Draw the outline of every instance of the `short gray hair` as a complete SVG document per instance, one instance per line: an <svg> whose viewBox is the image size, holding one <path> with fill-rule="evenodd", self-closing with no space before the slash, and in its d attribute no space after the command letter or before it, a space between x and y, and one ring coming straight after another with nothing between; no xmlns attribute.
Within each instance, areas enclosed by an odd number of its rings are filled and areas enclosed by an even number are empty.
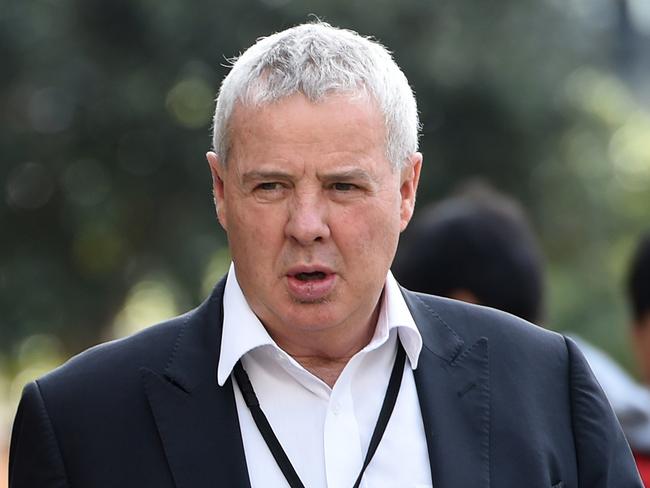
<svg viewBox="0 0 650 488"><path fill-rule="evenodd" d="M233 62L231 70L222 83L217 99L213 129L213 147L223 165L227 162L229 146L229 122L237 102L247 106L258 106L276 101L300 92L314 103L333 93L367 94L376 102L384 117L386 129L386 156L395 169L403 167L408 159L418 148L419 121L415 98L407 79L385 47L375 40L364 37L353 31L340 29L320 21L297 26L260 39Z"/></svg>

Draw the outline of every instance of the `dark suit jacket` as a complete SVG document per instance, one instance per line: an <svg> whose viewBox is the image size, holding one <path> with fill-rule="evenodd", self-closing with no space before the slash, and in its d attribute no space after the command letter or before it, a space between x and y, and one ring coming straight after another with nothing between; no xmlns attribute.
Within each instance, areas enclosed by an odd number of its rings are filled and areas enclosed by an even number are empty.
<svg viewBox="0 0 650 488"><path fill-rule="evenodd" d="M14 425L11 446L9 479L11 488L60 487L88 488L249 487L249 482L231 381L219 388L216 379L222 323L223 279L208 300L195 310L133 336L90 349L25 388ZM425 342L415 378L427 439L433 481L436 488L641 487L631 454L613 413L581 354L570 340L498 311L405 291L406 300Z"/></svg>

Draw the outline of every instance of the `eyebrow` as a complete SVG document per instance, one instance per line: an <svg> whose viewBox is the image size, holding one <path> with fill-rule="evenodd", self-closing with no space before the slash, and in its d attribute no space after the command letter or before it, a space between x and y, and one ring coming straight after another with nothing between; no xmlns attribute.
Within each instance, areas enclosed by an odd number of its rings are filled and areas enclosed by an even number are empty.
<svg viewBox="0 0 650 488"><path fill-rule="evenodd" d="M262 180L275 180L286 181L291 180L291 176L285 172L274 170L267 171L261 170L255 170L244 173L241 178L243 183L254 182Z"/></svg>
<svg viewBox="0 0 650 488"><path fill-rule="evenodd" d="M362 169L358 168L352 168L347 170L338 171L320 176L320 179L325 182L340 181L360 181L369 182L374 181L370 174L366 171Z"/></svg>
<svg viewBox="0 0 650 488"><path fill-rule="evenodd" d="M374 180L367 171L359 168L351 168L351 169L332 172L319 176L319 179L324 182L345 181L359 181L370 182ZM288 173L277 170L255 170L244 173L241 180L246 183L264 180L270 180L289 181L294 178Z"/></svg>

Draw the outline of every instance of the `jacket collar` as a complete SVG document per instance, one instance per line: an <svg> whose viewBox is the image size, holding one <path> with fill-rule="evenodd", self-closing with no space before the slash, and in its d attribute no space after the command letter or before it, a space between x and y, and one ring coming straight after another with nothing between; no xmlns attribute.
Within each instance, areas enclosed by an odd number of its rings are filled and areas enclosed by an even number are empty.
<svg viewBox="0 0 650 488"><path fill-rule="evenodd" d="M421 354L419 367L414 373L428 448L434 486L443 488L447 487L468 486L483 488L489 487L490 475L490 396L488 340L481 336L468 344L453 325L468 320L466 305L440 298L417 294L403 289L404 296L423 338L424 347Z"/></svg>

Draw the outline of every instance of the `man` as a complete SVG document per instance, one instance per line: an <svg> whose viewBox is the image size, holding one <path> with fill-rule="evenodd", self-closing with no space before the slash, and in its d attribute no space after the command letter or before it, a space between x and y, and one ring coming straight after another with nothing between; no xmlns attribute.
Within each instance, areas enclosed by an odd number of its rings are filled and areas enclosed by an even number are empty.
<svg viewBox="0 0 650 488"><path fill-rule="evenodd" d="M127 487L215 486L290 487L485 487L489 486L568 487L640 486L630 453L610 408L573 343L502 313L401 290L389 272L399 235L411 219L422 159L417 150L417 109L407 80L381 44L318 22L293 28L260 40L237 60L221 87L215 115L214 151L208 154L218 218L228 237L234 264L208 300L197 309L124 340L94 348L26 387L15 423L11 450L10 487L42 486Z"/></svg>

